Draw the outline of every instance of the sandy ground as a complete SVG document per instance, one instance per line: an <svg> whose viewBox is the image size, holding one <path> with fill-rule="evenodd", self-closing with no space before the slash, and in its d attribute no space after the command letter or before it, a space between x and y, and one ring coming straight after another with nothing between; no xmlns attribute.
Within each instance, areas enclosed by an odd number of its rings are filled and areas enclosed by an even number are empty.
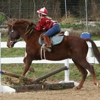
<svg viewBox="0 0 100 100"><path fill-rule="evenodd" d="M14 93L10 94L6 93L7 94L0 93L0 100L100 100L100 89L99 89L94 85L92 81L87 81L84 83L84 87L80 90L71 89L59 90L54 90L46 91L48 90L43 91L45 90L41 91L34 91L30 92L18 93Z"/></svg>

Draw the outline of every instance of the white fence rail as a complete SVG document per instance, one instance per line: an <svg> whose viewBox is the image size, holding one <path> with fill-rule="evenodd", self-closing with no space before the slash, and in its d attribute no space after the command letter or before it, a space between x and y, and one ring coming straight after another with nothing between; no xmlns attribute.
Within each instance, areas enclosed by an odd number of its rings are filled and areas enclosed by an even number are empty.
<svg viewBox="0 0 100 100"><path fill-rule="evenodd" d="M25 57L15 57L11 58L1 58L1 64L5 64L16 63L23 63L23 58ZM40 60L36 60L36 61L31 62L34 63L65 63L66 60L56 61ZM25 42L19 42L15 44L14 48L25 48L26 46ZM94 63L98 64L98 62L95 57L90 56L92 57L87 57L88 62L90 63ZM5 42L1 42L1 48L7 48L7 43ZM97 47L100 47L100 41L93 41L96 43ZM92 50L91 44L88 44L89 49L88 53L90 53L91 48ZM69 63L73 63L74 62L70 59L69 58ZM2 53L2 52L1 51L1 53Z"/></svg>
<svg viewBox="0 0 100 100"><path fill-rule="evenodd" d="M1 58L1 64L5 64L18 63L23 63L23 58L25 57L13 57L9 58ZM31 63L65 63L65 60L57 61L41 60L36 60ZM25 48L26 46L25 42L19 42L15 44L14 47L15 48ZM5 42L1 42L1 48L8 48L7 45L7 43Z"/></svg>

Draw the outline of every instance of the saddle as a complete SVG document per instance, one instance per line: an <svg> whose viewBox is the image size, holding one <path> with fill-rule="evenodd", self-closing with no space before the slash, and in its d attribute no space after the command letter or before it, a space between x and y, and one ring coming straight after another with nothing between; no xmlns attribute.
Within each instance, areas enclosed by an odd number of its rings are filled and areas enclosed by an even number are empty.
<svg viewBox="0 0 100 100"><path fill-rule="evenodd" d="M64 37L64 34L63 36L61 35L57 35L55 36L54 36L50 38L52 42L52 45L56 45L61 43ZM39 43L41 46L44 42L40 37L39 39Z"/></svg>

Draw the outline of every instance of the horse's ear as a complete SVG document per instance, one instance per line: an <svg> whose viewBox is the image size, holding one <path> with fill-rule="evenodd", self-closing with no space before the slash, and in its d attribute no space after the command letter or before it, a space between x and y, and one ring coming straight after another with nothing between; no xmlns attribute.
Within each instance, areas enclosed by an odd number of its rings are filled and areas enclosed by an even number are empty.
<svg viewBox="0 0 100 100"><path fill-rule="evenodd" d="M19 20L15 18L10 18L7 23L8 25L12 25L17 21Z"/></svg>

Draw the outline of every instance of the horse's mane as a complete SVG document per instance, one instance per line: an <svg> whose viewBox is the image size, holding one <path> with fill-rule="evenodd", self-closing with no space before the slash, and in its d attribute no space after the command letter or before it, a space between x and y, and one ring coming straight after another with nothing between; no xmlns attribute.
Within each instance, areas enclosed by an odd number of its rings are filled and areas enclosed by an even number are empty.
<svg viewBox="0 0 100 100"><path fill-rule="evenodd" d="M10 18L7 23L9 25L13 24L19 19L14 18Z"/></svg>
<svg viewBox="0 0 100 100"><path fill-rule="evenodd" d="M25 23L30 24L31 23L29 20L25 19L21 19L11 18L8 22L7 24L13 26L11 25L18 24L24 24Z"/></svg>
<svg viewBox="0 0 100 100"><path fill-rule="evenodd" d="M24 24L24 27L26 23L27 27L28 25L27 30L26 34L31 33L29 32L33 30L33 29L38 32L34 27L36 25L34 23L26 19L19 19L11 18L9 22L8 20L8 28L12 26L19 26L21 23L22 27ZM44 31L43 30L43 32L44 32ZM40 31L40 33L41 33L41 32Z"/></svg>
<svg viewBox="0 0 100 100"><path fill-rule="evenodd" d="M14 24L21 24L26 23L30 24L31 22L26 19L18 19L17 22L16 20Z"/></svg>

